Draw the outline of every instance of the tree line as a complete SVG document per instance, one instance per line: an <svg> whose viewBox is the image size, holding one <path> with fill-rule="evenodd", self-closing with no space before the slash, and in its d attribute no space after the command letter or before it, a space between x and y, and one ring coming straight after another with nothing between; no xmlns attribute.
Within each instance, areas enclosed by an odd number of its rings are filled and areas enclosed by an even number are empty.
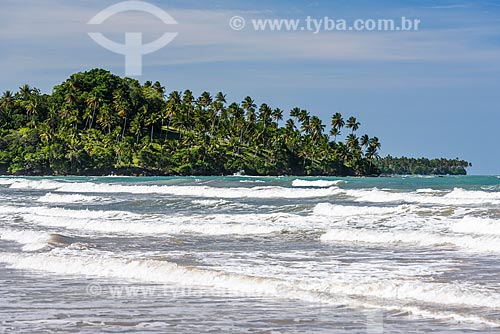
<svg viewBox="0 0 500 334"><path fill-rule="evenodd" d="M0 102L0 164L7 173L20 174L106 174L111 172L162 175L210 175L231 174L243 169L247 174L264 175L360 175L379 174L372 160L377 159L380 146L378 138L365 135L358 138L356 134L360 124L354 116L346 120L338 113L332 117L332 141L321 119L300 108L290 110L290 118L283 122L284 111L264 103L258 105L248 96L240 103L228 103L223 92L213 96L206 91L196 98L190 90L167 92L159 82L140 84L137 80L119 77L99 68L83 73L76 73L63 83L54 87L52 94L41 94L39 90L25 85L16 92L5 91ZM349 132L345 142L338 141L337 137L344 128Z"/></svg>
<svg viewBox="0 0 500 334"><path fill-rule="evenodd" d="M466 168L471 167L472 164L459 158L453 159L446 159L408 158L406 157L396 158L389 155L388 156L377 160L377 165L381 173L390 175L394 174L405 175L466 175L467 173Z"/></svg>
<svg viewBox="0 0 500 334"><path fill-rule="evenodd" d="M141 82L130 78L122 78L102 69L94 69L87 72L77 73L61 84L54 87L52 94L41 94L38 89L25 85L16 92L5 91L0 100L0 173L44 175L104 175L112 173L138 175L226 175L241 171L253 175L324 175L347 176L379 175L381 165L377 162L381 145L379 139L365 134L358 136L360 122L353 116L346 119L338 112L330 118L331 131L325 131L326 126L321 119L298 107L291 110L286 121L284 111L264 103L257 105L250 96L239 102L228 103L224 94L220 92L213 96L207 91L196 97L190 90L169 92L158 82ZM340 140L343 131L347 135Z"/></svg>

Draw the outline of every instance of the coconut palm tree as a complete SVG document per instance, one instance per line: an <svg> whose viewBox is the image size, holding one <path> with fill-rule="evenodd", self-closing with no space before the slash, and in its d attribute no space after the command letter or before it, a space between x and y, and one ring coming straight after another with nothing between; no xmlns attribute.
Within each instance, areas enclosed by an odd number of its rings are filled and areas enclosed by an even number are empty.
<svg viewBox="0 0 500 334"><path fill-rule="evenodd" d="M365 135L361 136L360 141L360 145L363 147L367 148L369 144L369 142L370 140L368 135L367 134L363 134Z"/></svg>
<svg viewBox="0 0 500 334"><path fill-rule="evenodd" d="M274 109L271 116L274 122L276 122L277 125L282 119L283 121L283 110L278 108Z"/></svg>
<svg viewBox="0 0 500 334"><path fill-rule="evenodd" d="M25 101L29 100L30 97L32 93L32 89L27 83L19 88L19 93L22 100Z"/></svg>
<svg viewBox="0 0 500 334"><path fill-rule="evenodd" d="M337 112L332 116L331 123L332 128L335 128L339 130L339 131L344 127L345 123L341 113Z"/></svg>
<svg viewBox="0 0 500 334"><path fill-rule="evenodd" d="M337 136L342 134L341 133L340 130L336 127L332 127L332 129L330 131L330 136L331 134L334 138L334 143L338 142L337 141Z"/></svg>
<svg viewBox="0 0 500 334"><path fill-rule="evenodd" d="M96 113L96 112L101 105L102 103L102 99L97 92L93 92L95 93L93 94L87 98L86 102L88 107L92 112L90 117L87 122L87 125L88 129L91 129L93 125Z"/></svg>
<svg viewBox="0 0 500 334"><path fill-rule="evenodd" d="M317 116L313 116L311 119L310 125L312 137L315 138L321 136L324 130L325 126L322 122Z"/></svg>
<svg viewBox="0 0 500 334"><path fill-rule="evenodd" d="M352 116L347 120L346 127L347 128L351 129L351 133L353 133L359 129L360 125L361 124L357 121L356 117Z"/></svg>

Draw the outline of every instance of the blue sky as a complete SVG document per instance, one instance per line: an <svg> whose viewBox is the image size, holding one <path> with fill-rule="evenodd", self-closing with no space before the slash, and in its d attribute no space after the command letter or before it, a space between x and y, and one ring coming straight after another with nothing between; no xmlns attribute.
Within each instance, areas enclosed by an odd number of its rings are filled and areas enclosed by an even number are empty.
<svg viewBox="0 0 500 334"><path fill-rule="evenodd" d="M172 43L155 53L144 56L143 74L138 80L159 80L170 90L192 89L195 93L224 91L230 101L240 101L248 94L259 103L263 102L288 110L295 106L303 107L328 122L331 115L338 111L346 116L355 115L362 122L361 134L377 135L382 142L382 154L435 157L459 157L473 162L472 174L500 174L500 159L498 139L500 120L500 1L351 1L252 1L248 0L166 1L149 1L167 11L179 24L167 26L147 13L123 13L112 18L97 29L86 24L99 11L120 1L0 0L0 91L15 90L25 82L48 92L72 73L97 67L108 69L119 75L124 75L124 57L107 51L90 39L87 33L99 30L115 41L123 40L125 31L142 31L146 41L154 40L166 31L180 32ZM336 19L416 18L421 20L420 30L411 32L286 32L254 31L248 27L241 31L232 31L227 23L234 14L248 19L267 18L304 19L308 16L319 19L325 16Z"/></svg>

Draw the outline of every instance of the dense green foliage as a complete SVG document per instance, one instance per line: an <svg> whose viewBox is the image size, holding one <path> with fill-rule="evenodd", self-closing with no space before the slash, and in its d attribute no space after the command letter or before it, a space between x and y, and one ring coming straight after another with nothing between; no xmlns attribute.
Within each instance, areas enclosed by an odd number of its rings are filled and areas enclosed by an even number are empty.
<svg viewBox="0 0 500 334"><path fill-rule="evenodd" d="M434 159L418 158L420 159L401 157L403 158L395 158L390 156L377 160L376 163L382 174L417 175L467 175L466 168L472 166L469 162L458 159Z"/></svg>
<svg viewBox="0 0 500 334"><path fill-rule="evenodd" d="M244 169L247 174L264 175L368 175L379 174L375 164L380 146L378 138L365 135L358 138L355 134L361 124L352 116L346 122L338 112L331 119L332 130L327 135L323 122L316 116L312 116L305 110L295 107L290 113L290 119L283 121L283 111L264 104L257 106L249 96L240 103L227 103L224 95L220 93L213 97L206 91L196 99L191 91L166 93L165 88L158 82L141 85L137 80L115 76L104 70L95 69L88 72L74 74L65 82L55 87L50 96L24 85L17 93L5 92L0 101L0 172L23 174L107 174L112 172L132 174L183 175L189 174L210 175L230 174ZM348 134L343 142L336 139L345 127Z"/></svg>

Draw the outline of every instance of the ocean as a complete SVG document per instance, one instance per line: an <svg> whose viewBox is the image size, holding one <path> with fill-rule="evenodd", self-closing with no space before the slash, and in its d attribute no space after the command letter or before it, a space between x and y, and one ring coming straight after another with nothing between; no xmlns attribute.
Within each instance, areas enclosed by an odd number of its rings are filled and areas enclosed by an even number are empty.
<svg viewBox="0 0 500 334"><path fill-rule="evenodd" d="M0 177L0 333L414 333L500 333L500 178L494 176L342 178L252 177Z"/></svg>

